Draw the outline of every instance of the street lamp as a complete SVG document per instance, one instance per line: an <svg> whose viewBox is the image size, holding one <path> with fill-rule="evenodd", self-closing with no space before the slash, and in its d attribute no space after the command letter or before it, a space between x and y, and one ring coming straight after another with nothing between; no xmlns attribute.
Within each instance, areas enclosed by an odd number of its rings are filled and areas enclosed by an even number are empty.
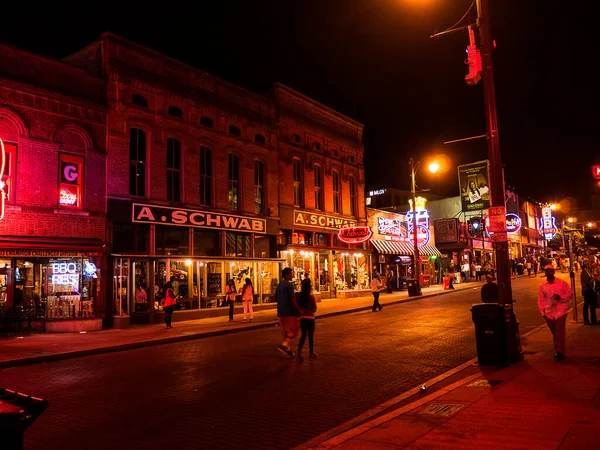
<svg viewBox="0 0 600 450"><path fill-rule="evenodd" d="M411 170L411 186L412 208L413 247L414 264L413 274L414 274L416 290L416 295L421 295L420 276L420 257L418 245L417 212L416 214L416 174L424 159L415 162L414 158L410 158L409 162ZM428 171L435 174L443 168L441 161L433 160L428 165Z"/></svg>

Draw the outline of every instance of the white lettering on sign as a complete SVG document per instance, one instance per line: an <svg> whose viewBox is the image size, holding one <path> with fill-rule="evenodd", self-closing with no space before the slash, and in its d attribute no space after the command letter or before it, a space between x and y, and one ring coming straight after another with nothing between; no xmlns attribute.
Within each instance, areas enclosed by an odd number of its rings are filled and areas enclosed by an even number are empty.
<svg viewBox="0 0 600 450"><path fill-rule="evenodd" d="M66 181L72 182L76 181L78 177L78 167L75 165L65 165L63 169L63 174Z"/></svg>
<svg viewBox="0 0 600 450"><path fill-rule="evenodd" d="M373 196L382 195L386 192L386 189L382 189L378 190L372 191L369 192L369 196Z"/></svg>
<svg viewBox="0 0 600 450"><path fill-rule="evenodd" d="M348 227L356 226L356 221L354 220L338 217L329 216L298 211L294 211L294 225L302 225L326 228L337 229Z"/></svg>
<svg viewBox="0 0 600 450"><path fill-rule="evenodd" d="M74 262L53 262L52 265L52 271L53 273L51 279L52 284L59 285L77 285L79 282L79 274L77 271L77 264Z"/></svg>
<svg viewBox="0 0 600 450"><path fill-rule="evenodd" d="M59 203L63 205L75 205L77 202L77 196L76 194L65 189L61 189L60 194Z"/></svg>

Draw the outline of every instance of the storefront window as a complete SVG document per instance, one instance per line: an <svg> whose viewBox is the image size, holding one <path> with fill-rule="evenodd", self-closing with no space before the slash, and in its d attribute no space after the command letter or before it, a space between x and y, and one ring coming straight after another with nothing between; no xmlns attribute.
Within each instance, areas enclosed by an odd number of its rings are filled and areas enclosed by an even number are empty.
<svg viewBox="0 0 600 450"><path fill-rule="evenodd" d="M275 292L278 282L278 275L280 271L280 264L278 263L264 262L266 263L259 263L259 276L260 278L258 288L257 290L255 286L255 292L258 292L262 303L276 302Z"/></svg>
<svg viewBox="0 0 600 450"><path fill-rule="evenodd" d="M330 239L329 238L329 234L321 233L314 233L314 241L313 241L315 246L329 246Z"/></svg>
<svg viewBox="0 0 600 450"><path fill-rule="evenodd" d="M162 306L160 304L164 297L164 292L163 287L167 280L167 260L156 260L155 277L155 283L154 287L155 299L155 304L154 306L155 310L162 310Z"/></svg>
<svg viewBox="0 0 600 450"><path fill-rule="evenodd" d="M188 238L188 228L184 227L176 227L156 225L156 240L155 244L156 248L156 254L165 255L189 255Z"/></svg>
<svg viewBox="0 0 600 450"><path fill-rule="evenodd" d="M201 256L221 256L221 242L220 237L221 235L219 231L208 231L200 229L194 229L194 255Z"/></svg>
<svg viewBox="0 0 600 450"><path fill-rule="evenodd" d="M129 315L128 301L129 275L129 259L123 258L116 258L114 261L113 286L114 315L118 316ZM48 302L50 306L50 296Z"/></svg>
<svg viewBox="0 0 600 450"><path fill-rule="evenodd" d="M250 246L250 241L251 235L247 233L226 232L226 256L233 257L251 257Z"/></svg>
<svg viewBox="0 0 600 450"><path fill-rule="evenodd" d="M119 223L115 223L113 226L113 249L114 253L149 253L149 225L145 224Z"/></svg>
<svg viewBox="0 0 600 450"><path fill-rule="evenodd" d="M293 231L291 235L291 243L295 245L311 245L311 240L310 233L306 232L297 231Z"/></svg>
<svg viewBox="0 0 600 450"><path fill-rule="evenodd" d="M148 287L149 289L148 267L149 261L133 261L132 266L132 282L134 290L133 300L134 304L131 311L140 312L149 312L149 294Z"/></svg>
<svg viewBox="0 0 600 450"><path fill-rule="evenodd" d="M0 314L4 313L11 303L9 301L9 286L11 275L12 275L11 262L10 260L0 260Z"/></svg>
<svg viewBox="0 0 600 450"><path fill-rule="evenodd" d="M194 265L191 260L183 261L178 261L170 260L170 279L177 301L176 310L199 309L197 283L197 277L195 286L193 282L195 277L194 270Z"/></svg>
<svg viewBox="0 0 600 450"><path fill-rule="evenodd" d="M254 256L258 258L266 258L270 257L270 236L255 235L254 240Z"/></svg>
<svg viewBox="0 0 600 450"><path fill-rule="evenodd" d="M219 262L210 262L205 265L206 275L206 298L207 296L205 307L217 306L220 301L222 293L224 292L224 286L222 273L223 267L223 263Z"/></svg>

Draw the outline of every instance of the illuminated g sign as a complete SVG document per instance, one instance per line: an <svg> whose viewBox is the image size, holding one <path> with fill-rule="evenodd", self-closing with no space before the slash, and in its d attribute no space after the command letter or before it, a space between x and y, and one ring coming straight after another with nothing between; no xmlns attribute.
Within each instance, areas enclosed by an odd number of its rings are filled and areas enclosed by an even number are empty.
<svg viewBox="0 0 600 450"><path fill-rule="evenodd" d="M61 170L61 182L64 184L78 184L79 172L79 165L64 161L63 160Z"/></svg>

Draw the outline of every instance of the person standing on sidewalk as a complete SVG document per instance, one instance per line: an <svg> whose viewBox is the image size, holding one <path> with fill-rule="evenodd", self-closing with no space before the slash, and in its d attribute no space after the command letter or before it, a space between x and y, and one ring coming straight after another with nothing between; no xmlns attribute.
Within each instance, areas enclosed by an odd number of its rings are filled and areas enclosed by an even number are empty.
<svg viewBox="0 0 600 450"><path fill-rule="evenodd" d="M252 283L250 278L245 278L245 284L241 290L242 297L243 311L243 322L246 322L247 314L249 312L249 319L251 323L253 320L253 308L252 306L254 298L254 291Z"/></svg>
<svg viewBox="0 0 600 450"><path fill-rule="evenodd" d="M583 314L584 325L596 325L597 323L596 311L597 299L597 295L594 286L594 278L591 270L590 263L586 261L584 263L580 278L582 294L584 299Z"/></svg>
<svg viewBox="0 0 600 450"><path fill-rule="evenodd" d="M236 289L234 280L230 279L227 283L226 288L226 301L229 307L229 322L234 322L234 307L236 295Z"/></svg>
<svg viewBox="0 0 600 450"><path fill-rule="evenodd" d="M314 351L315 313L317 309L316 301L312 293L312 286L310 278L302 281L301 290L297 297L297 303L300 310L300 321L301 337L298 345L297 358L303 362L302 349L305 341L308 336L309 354L309 358L316 358L317 356Z"/></svg>
<svg viewBox="0 0 600 450"><path fill-rule="evenodd" d="M375 273L372 281L371 282L371 288L374 299L372 310L374 313L377 309L380 311L383 309L379 302L380 291L382 284L379 273Z"/></svg>
<svg viewBox="0 0 600 450"><path fill-rule="evenodd" d="M296 300L293 286L290 281L293 276L293 272L290 267L282 269L282 280L277 286L275 295L277 303L277 314L280 320L280 326L283 339L282 344L276 349L291 359L295 356L290 347L290 342L297 336L299 329L299 309Z"/></svg>
<svg viewBox="0 0 600 450"><path fill-rule="evenodd" d="M498 286L494 281L494 277L490 274L486 274L486 284L482 286L481 295L481 299L482 303L498 303Z"/></svg>
<svg viewBox="0 0 600 450"><path fill-rule="evenodd" d="M544 268L545 275L547 279L539 285L538 294L538 307L548 326L552 333L555 353L554 357L558 360L563 359L565 352L566 319L568 312L568 302L572 296L572 291L568 284L564 281L555 277L555 269L552 264L548 264Z"/></svg>
<svg viewBox="0 0 600 450"><path fill-rule="evenodd" d="M176 297L172 287L172 283L169 281L163 287L165 295L163 301L162 301L165 314L165 323L167 328L173 328L171 324L172 320L173 311L176 304Z"/></svg>
<svg viewBox="0 0 600 450"><path fill-rule="evenodd" d="M391 294L392 292L392 287L393 281L395 277L394 271L388 266L386 276L386 288L387 293Z"/></svg>

